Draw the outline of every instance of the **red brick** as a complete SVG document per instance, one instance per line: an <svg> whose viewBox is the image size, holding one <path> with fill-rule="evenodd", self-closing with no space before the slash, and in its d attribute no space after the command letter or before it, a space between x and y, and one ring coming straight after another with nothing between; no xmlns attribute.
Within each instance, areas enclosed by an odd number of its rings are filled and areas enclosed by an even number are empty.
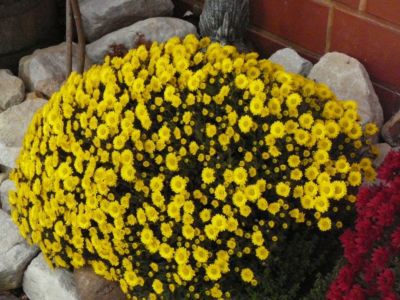
<svg viewBox="0 0 400 300"><path fill-rule="evenodd" d="M293 44L291 45L279 39L272 37L271 34L266 33L265 31L259 30L253 27L248 31L248 35L251 41L254 46L256 51L260 53L262 57L268 57L278 50L287 47L292 48L297 51L300 55L306 59L310 60L312 63L316 63L319 59L320 55L307 51L303 49L300 49Z"/></svg>
<svg viewBox="0 0 400 300"><path fill-rule="evenodd" d="M397 88L400 87L399 71L400 69L400 33L396 31L381 26L367 19L354 16L342 11L335 9L334 14L332 32L331 47L330 51L337 51L345 53L356 58L362 62L371 76L380 82L387 83Z"/></svg>
<svg viewBox="0 0 400 300"><path fill-rule="evenodd" d="M251 20L254 25L308 49L318 53L323 53L325 49L326 34L328 15L329 10L327 6L308 0L250 0L251 14Z"/></svg>
<svg viewBox="0 0 400 300"><path fill-rule="evenodd" d="M262 57L266 57L267 58L275 52L280 49L287 47L287 45L272 39L267 36L261 32L253 29L248 31L248 35L250 40L254 46L256 51L258 51Z"/></svg>
<svg viewBox="0 0 400 300"><path fill-rule="evenodd" d="M384 120L387 121L397 112L400 110L400 90L396 91L384 86L380 84L374 83L374 88L378 96L383 109L384 115Z"/></svg>
<svg viewBox="0 0 400 300"><path fill-rule="evenodd" d="M350 7L358 9L359 4L359 0L335 0L335 2L343 3L344 4Z"/></svg>
<svg viewBox="0 0 400 300"><path fill-rule="evenodd" d="M400 25L400 1L398 0L381 0L377 1L375 0L371 0L367 2L367 6L366 11L371 14L379 17L394 23L398 25Z"/></svg>

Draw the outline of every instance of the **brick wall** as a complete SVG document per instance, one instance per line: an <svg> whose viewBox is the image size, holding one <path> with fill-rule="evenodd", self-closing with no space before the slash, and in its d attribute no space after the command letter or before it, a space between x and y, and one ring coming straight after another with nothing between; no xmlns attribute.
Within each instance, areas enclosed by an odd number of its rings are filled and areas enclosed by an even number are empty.
<svg viewBox="0 0 400 300"><path fill-rule="evenodd" d="M360 60L364 65L369 73L384 110L386 120L394 113L400 109L400 0L250 0L251 14L251 26L249 30L250 39L259 51L267 56L279 49L285 47L291 47L315 63L322 54L331 51L343 52ZM181 9L192 9L196 14L201 12L203 0L175 0Z"/></svg>

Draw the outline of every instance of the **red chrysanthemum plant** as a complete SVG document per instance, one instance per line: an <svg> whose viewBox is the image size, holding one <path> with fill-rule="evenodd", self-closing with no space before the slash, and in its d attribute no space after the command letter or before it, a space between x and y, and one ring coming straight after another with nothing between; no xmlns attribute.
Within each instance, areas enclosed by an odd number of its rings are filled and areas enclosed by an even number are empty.
<svg viewBox="0 0 400 300"><path fill-rule="evenodd" d="M346 263L341 269L337 277L331 285L327 295L327 300L353 299L383 299L388 300L400 299L396 286L396 281L398 284L400 274L396 274L396 266L399 262L398 258L400 253L400 152L393 151L388 154L378 172L378 184L361 188L358 194L356 203L357 217L354 229L347 229L340 238L344 249L344 255Z"/></svg>

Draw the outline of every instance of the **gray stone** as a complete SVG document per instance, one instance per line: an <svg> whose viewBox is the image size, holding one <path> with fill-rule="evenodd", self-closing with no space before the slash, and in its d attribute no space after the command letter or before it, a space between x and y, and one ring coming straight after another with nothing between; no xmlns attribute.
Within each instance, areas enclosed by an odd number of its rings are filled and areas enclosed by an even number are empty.
<svg viewBox="0 0 400 300"><path fill-rule="evenodd" d="M25 133L30 123L32 118L37 110L47 103L47 101L41 100L29 100L23 102L8 109L0 114L0 164L10 168L15 168L15 163L20 151Z"/></svg>
<svg viewBox="0 0 400 300"><path fill-rule="evenodd" d="M3 182L8 178L8 174L6 173L0 173L0 186L2 183Z"/></svg>
<svg viewBox="0 0 400 300"><path fill-rule="evenodd" d="M22 58L19 63L19 77L23 80L28 91L38 91L49 97L55 92L59 90L66 77L66 43L62 43L58 45L34 51L32 55L29 55ZM78 47L74 42L73 47L73 56L72 61L73 70L78 71ZM85 62L85 70L92 64L86 57Z"/></svg>
<svg viewBox="0 0 400 300"><path fill-rule="evenodd" d="M1 112L12 106L20 103L24 100L25 88L23 81L19 78L15 76L9 70L3 69L0 72L0 112Z"/></svg>
<svg viewBox="0 0 400 300"><path fill-rule="evenodd" d="M48 100L47 96L37 91L35 91L27 93L25 97L25 101L28 100Z"/></svg>
<svg viewBox="0 0 400 300"><path fill-rule="evenodd" d="M309 78L325 83L329 86L339 99L346 100L353 100L357 101L362 124L369 122L375 122L380 128L383 123L383 112L377 96L375 92L368 74L363 65L357 60L345 54L336 52L332 52L324 55L316 65L310 70Z"/></svg>
<svg viewBox="0 0 400 300"><path fill-rule="evenodd" d="M17 288L21 286L23 275L26 267L33 258L39 251L37 247L28 245L28 244L20 234L18 229L11 219L11 217L4 211L0 210L0 255L0 291L4 291Z"/></svg>
<svg viewBox="0 0 400 300"><path fill-rule="evenodd" d="M113 281L109 281L98 275L92 270L92 268L87 266L76 270L74 270L74 277L78 293L80 299L85 300L122 300L127 299L120 288L118 283Z"/></svg>
<svg viewBox="0 0 400 300"><path fill-rule="evenodd" d="M24 274L23 281L23 289L25 293L30 300L79 300L73 278L73 274L67 270L59 268L51 269L47 264L41 252L31 263L30 263Z"/></svg>
<svg viewBox="0 0 400 300"><path fill-rule="evenodd" d="M88 41L91 42L111 32L132 24L140 20L146 19L151 17L166 16L172 15L174 6L171 0L116 0L112 1L106 0L80 0L80 7L84 29Z"/></svg>
<svg viewBox="0 0 400 300"><path fill-rule="evenodd" d="M122 44L128 49L135 48L142 35L145 40L152 41L164 42L175 36L183 37L191 33L197 34L195 26L187 21L181 19L168 17L157 17L155 18L150 18L143 21L140 21L132 25L111 33L86 46L87 54L94 63L101 63L106 55L110 50L110 46L113 44Z"/></svg>
<svg viewBox="0 0 400 300"><path fill-rule="evenodd" d="M307 76L313 66L311 62L307 60L302 57L294 50L290 48L285 48L279 50L272 55L269 59L270 60L275 63L283 66L286 71L289 72L304 75L302 76Z"/></svg>
<svg viewBox="0 0 400 300"><path fill-rule="evenodd" d="M381 165L385 158L388 153L393 149L389 144L385 143L378 143L380 144L375 144L379 151L378 155L373 162L373 163L375 167L379 167Z"/></svg>
<svg viewBox="0 0 400 300"><path fill-rule="evenodd" d="M0 300L19 300L19 298L18 298L12 294L7 292L3 292L5 293L0 293Z"/></svg>
<svg viewBox="0 0 400 300"><path fill-rule="evenodd" d="M10 207L8 199L8 194L10 190L15 190L16 188L14 182L11 180L8 179L6 180L0 184L0 193L1 207L5 212L10 213Z"/></svg>
<svg viewBox="0 0 400 300"><path fill-rule="evenodd" d="M400 146L400 111L399 111L388 120L384 125L381 132L383 139L389 144L394 147Z"/></svg>

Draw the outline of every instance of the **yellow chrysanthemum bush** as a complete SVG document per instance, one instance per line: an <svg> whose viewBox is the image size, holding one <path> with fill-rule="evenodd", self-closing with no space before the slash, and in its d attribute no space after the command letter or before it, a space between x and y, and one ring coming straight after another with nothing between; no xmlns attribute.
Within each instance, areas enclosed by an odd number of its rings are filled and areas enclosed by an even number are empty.
<svg viewBox="0 0 400 300"><path fill-rule="evenodd" d="M73 73L62 87L35 116L25 137L17 168L11 175L18 189L11 193L12 216L24 237L41 248L49 263L55 266L73 268L91 265L96 273L110 280L117 281L128 298L166 297L179 292L191 298L230 298L234 287L258 284L271 248L291 224L299 223L325 231L341 226L342 213L351 207L356 192L364 177L372 179L375 173L368 156L373 157L368 137L374 135L378 129L372 124L361 127L355 101L339 101L327 87L297 75L284 72L282 68L265 59L259 59L257 53L241 54L232 46L224 46L190 35L183 39L173 38L164 44L153 43L149 50L141 46L122 57L106 58L104 65L95 65L82 75Z"/></svg>

